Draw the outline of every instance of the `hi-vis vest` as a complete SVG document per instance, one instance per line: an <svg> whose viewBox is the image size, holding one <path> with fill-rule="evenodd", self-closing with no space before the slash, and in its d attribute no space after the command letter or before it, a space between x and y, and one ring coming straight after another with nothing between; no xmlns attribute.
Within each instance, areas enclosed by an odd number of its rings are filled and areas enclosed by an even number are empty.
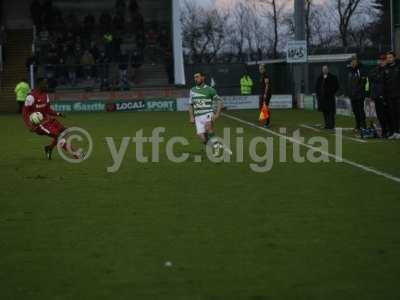
<svg viewBox="0 0 400 300"><path fill-rule="evenodd" d="M250 76L246 76L246 75L242 77L240 82L241 88L241 94L244 95L249 95L253 92L252 91L253 82Z"/></svg>

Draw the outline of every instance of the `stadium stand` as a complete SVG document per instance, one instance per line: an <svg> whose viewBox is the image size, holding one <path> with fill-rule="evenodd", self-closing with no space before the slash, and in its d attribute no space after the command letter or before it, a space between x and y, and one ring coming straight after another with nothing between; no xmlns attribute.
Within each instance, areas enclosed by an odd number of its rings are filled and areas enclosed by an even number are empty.
<svg viewBox="0 0 400 300"><path fill-rule="evenodd" d="M147 1L140 4L133 0L126 6L125 1L70 1L59 0L42 9L42 16L33 16L37 10L34 1L31 11L36 24L38 34L35 39L37 68L37 77L45 77L49 79L51 88L59 90L71 89L102 90L127 90L135 86L161 86L166 85L170 82L167 70L168 62L168 54L171 50L171 37L169 28L170 14L170 7L169 3L157 1Z"/></svg>
<svg viewBox="0 0 400 300"><path fill-rule="evenodd" d="M7 12L3 19L7 32L7 60L0 75L1 112L16 112L16 107L14 90L16 83L25 77L31 82L41 77L47 78L54 93L52 98L58 99L57 93L69 93L104 92L103 98L110 99L110 93L130 91L134 95L153 95L157 90L159 98L171 93L182 95L182 89L174 86L181 83L185 76L176 77L176 59L178 42L172 40L173 33L178 28L172 19L176 14L176 1L142 0L34 0L27 2L23 0L2 2L2 6Z"/></svg>

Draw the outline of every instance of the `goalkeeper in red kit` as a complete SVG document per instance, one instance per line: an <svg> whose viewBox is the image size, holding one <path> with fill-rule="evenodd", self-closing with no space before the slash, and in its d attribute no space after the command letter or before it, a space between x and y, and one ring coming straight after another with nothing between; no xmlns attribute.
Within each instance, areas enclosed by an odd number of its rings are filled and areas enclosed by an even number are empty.
<svg viewBox="0 0 400 300"><path fill-rule="evenodd" d="M23 118L26 125L31 131L39 135L49 136L53 140L50 144L44 147L45 155L51 161L52 151L58 144L68 153L77 159L81 159L83 155L73 150L74 149L67 142L65 138L59 138L66 129L55 117L64 117L63 114L53 111L50 106L48 92L47 94L48 87L46 79L40 79L38 83L37 89L32 90L30 94L27 96L23 110ZM40 112L43 116L43 120L38 124L33 124L30 120L30 115L36 112Z"/></svg>

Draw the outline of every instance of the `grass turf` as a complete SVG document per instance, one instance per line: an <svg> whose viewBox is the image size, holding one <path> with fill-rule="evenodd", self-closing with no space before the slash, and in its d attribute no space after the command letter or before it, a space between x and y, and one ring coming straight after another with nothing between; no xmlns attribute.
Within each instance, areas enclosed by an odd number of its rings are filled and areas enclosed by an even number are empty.
<svg viewBox="0 0 400 300"><path fill-rule="evenodd" d="M254 173L250 169L251 158L245 154L243 163L188 162L177 164L168 161L162 151L160 163L141 164L135 160L135 146L131 144L121 169L112 175L105 170L113 163L104 137L115 137L118 142L125 136L133 136L141 128L148 137L154 127L165 126L166 137L185 136L191 145L177 148L178 152L201 153L201 147L184 113L127 113L99 114L71 114L64 122L70 126L79 126L89 131L94 141L94 152L88 160L79 165L67 164L55 153L53 162L44 160L42 147L48 139L28 133L19 117L10 115L0 116L0 126L3 139L0 154L0 299L308 299L399 299L398 281L400 274L400 217L400 184L342 163L295 163L290 157L287 163L275 162L272 171L265 173ZM400 177L400 144L395 142L371 140L364 144L344 139L343 157ZM318 113L295 111L276 111L273 115L273 130L286 126L290 132L302 124L314 124L321 121ZM243 127L246 149L251 138L271 135L258 129L247 127L224 117L218 121L218 129ZM257 115L255 111L238 111L230 114L252 122ZM352 119L338 118L339 126L351 127ZM302 135L309 138L318 133L302 128ZM278 157L278 139L274 137L274 157ZM322 131L323 135L332 141L334 137ZM147 145L144 153L151 154L151 147ZM167 261L173 262L171 267L164 266ZM293 147L288 143L288 154Z"/></svg>

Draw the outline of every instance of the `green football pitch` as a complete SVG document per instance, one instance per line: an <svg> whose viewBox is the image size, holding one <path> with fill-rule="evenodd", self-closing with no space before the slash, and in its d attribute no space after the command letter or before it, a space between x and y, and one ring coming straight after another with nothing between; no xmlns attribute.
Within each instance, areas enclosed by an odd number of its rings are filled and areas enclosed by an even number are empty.
<svg viewBox="0 0 400 300"><path fill-rule="evenodd" d="M0 299L173 299L177 300L246 299L258 300L271 299L400 299L400 141L355 140L350 131L344 131L343 146L343 162L335 162L335 135L312 126L321 122L320 113L282 110L273 112L273 126L270 131L254 127L258 116L257 111L235 111L217 121L217 132L222 136L224 127L231 129L232 162L215 162L208 160L185 113L113 113L71 114L63 122L68 126L79 126L89 132L93 140L93 153L81 165L65 162L56 151L52 161L45 160L42 149L49 139L29 133L18 115L0 115L1 136L0 171ZM113 137L117 151L125 137L132 137L143 128L143 136L150 136L155 127L165 127L164 142L160 144L160 162L141 163L136 160L136 144L129 142L125 156L118 171L111 173L106 170L114 164L106 137ZM256 163L248 150L255 139L270 137L274 147L268 150L275 163L268 172L254 172L250 166ZM308 144L314 136L322 136L329 144L329 162L297 162L291 153L299 147L301 155L314 154ZM176 156L187 153L191 156L186 162L174 163L168 159L165 148L166 142L176 136L187 138L189 145L175 145L174 152ZM286 127L288 136L298 128L305 140L297 143L298 139L285 139L277 135L281 127ZM242 162L237 161L237 128L243 128L244 153ZM354 124L351 118L339 117L338 126L349 128ZM280 162L279 147L283 140L286 146L287 162ZM261 157L265 151L265 145L259 143L254 152ZM153 147L146 142L143 153L151 157ZM195 162L193 157L201 157L203 162ZM75 142L84 148L86 142Z"/></svg>

